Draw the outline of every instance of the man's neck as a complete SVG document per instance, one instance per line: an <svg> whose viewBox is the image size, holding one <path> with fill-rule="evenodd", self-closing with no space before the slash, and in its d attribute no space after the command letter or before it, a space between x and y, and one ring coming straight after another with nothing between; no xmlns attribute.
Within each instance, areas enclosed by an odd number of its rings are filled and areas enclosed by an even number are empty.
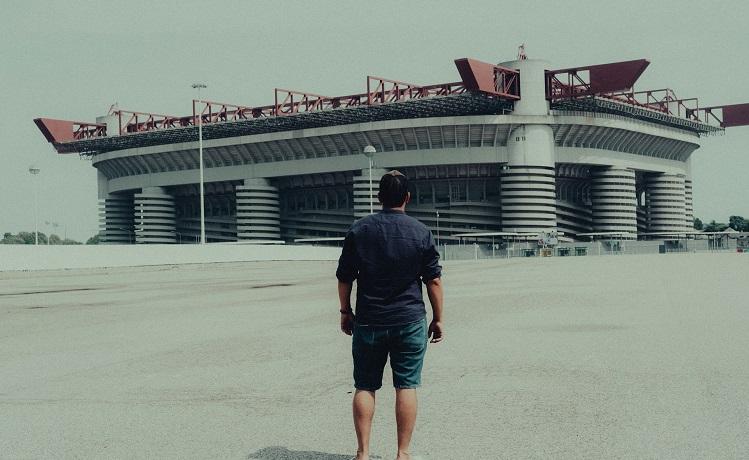
<svg viewBox="0 0 749 460"><path fill-rule="evenodd" d="M405 203L404 205L397 207L391 207L393 208L383 206L382 210L385 211L389 211L400 212L405 213Z"/></svg>

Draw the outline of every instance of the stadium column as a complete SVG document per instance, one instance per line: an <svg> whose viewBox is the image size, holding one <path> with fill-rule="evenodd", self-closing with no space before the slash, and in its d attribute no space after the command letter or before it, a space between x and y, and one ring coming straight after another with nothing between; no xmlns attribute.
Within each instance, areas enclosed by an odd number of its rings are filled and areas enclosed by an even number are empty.
<svg viewBox="0 0 749 460"><path fill-rule="evenodd" d="M646 199L648 214L648 232L683 232L686 214L685 197L685 180L683 175L657 173L646 176Z"/></svg>
<svg viewBox="0 0 749 460"><path fill-rule="evenodd" d="M267 179L258 178L256 179L244 179L244 185L236 187L237 240L242 241L275 241L280 240L280 220L279 197L278 189L270 184Z"/></svg>
<svg viewBox="0 0 749 460"><path fill-rule="evenodd" d="M175 203L174 197L166 192L163 187L149 187L142 189L141 193L135 193L134 201L135 242L139 244L158 243L177 243Z"/></svg>
<svg viewBox="0 0 749 460"><path fill-rule="evenodd" d="M359 219L370 214L370 208L377 212L381 209L381 205L377 196L380 178L388 171L380 168L372 168L372 194L370 197L369 168L361 169L360 174L353 177L353 196L354 218Z"/></svg>
<svg viewBox="0 0 749 460"><path fill-rule="evenodd" d="M692 185L692 181L688 176L685 180L685 227L688 232L694 230L694 223L693 202Z"/></svg>
<svg viewBox="0 0 749 460"><path fill-rule="evenodd" d="M500 180L502 229L506 232L535 233L556 231L555 145L552 127L546 124L525 124L517 127L510 133L507 144L508 154L508 163L503 166ZM529 59L502 63L503 66L520 70L520 90L523 98L515 102L513 114L525 116L545 116L549 114L549 105L545 95L545 69L549 67L546 61Z"/></svg>
<svg viewBox="0 0 749 460"><path fill-rule="evenodd" d="M109 194L104 198L100 198L99 202L100 230L101 243L110 244L129 244L134 243L134 226L133 197L130 195L121 195Z"/></svg>
<svg viewBox="0 0 749 460"><path fill-rule="evenodd" d="M593 168L591 172L591 192L593 227L593 232L627 232L636 238L637 232L637 211L636 178L634 170L612 166L611 167Z"/></svg>
<svg viewBox="0 0 749 460"><path fill-rule="evenodd" d="M101 171L97 171L98 183L100 243L105 244L127 244L134 243L133 198L131 194L112 194L108 193L108 179Z"/></svg>

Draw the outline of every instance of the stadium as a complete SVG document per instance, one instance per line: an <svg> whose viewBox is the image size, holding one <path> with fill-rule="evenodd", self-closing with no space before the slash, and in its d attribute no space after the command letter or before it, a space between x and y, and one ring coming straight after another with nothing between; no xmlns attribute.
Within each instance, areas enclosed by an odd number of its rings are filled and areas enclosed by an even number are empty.
<svg viewBox="0 0 749 460"><path fill-rule="evenodd" d="M385 170L397 168L409 176L412 200L407 211L431 228L442 242L454 242L462 235L521 235L558 234L574 241L592 234L615 234L629 240L645 235L682 233L692 229L692 188L690 158L705 137L723 133L726 128L749 124L749 104L701 107L697 98L680 99L672 89L634 91L635 84L650 62L638 60L553 70L547 61L527 58L521 50L516 60L496 65L467 58L454 60L460 80L423 86L368 75L365 93L333 97L276 88L274 104L258 107L194 100L192 115L172 116L113 109L92 123L42 118L33 121L59 154L77 153L90 158L98 174L102 241L109 243L196 243L201 232L201 186L204 190L205 235L208 242L304 240L342 237L353 221L377 208L376 182Z"/></svg>

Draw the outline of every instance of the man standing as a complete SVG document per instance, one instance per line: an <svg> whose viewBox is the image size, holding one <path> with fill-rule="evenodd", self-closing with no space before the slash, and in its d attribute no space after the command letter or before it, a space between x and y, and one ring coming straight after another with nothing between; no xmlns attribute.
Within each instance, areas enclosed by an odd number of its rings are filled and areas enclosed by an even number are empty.
<svg viewBox="0 0 749 460"><path fill-rule="evenodd" d="M368 460L371 425L375 408L375 392L381 387L384 368L389 355L396 394L397 460L410 460L409 447L416 419L417 409L416 389L421 383L421 372L428 339L434 344L443 340L442 311L443 297L439 256L433 237L428 228L417 220L405 214L405 206L410 200L407 178L398 171L390 171L380 179L378 197L382 205L382 211L357 220L346 235L337 271L341 318L340 323L341 330L348 335L353 335L352 350L354 365L354 381L356 390L353 400L353 415L358 444L356 460ZM426 323L426 310L422 295L422 283L426 284L428 296L432 307L433 317L428 329ZM352 310L350 298L354 279L357 281L356 316Z"/></svg>

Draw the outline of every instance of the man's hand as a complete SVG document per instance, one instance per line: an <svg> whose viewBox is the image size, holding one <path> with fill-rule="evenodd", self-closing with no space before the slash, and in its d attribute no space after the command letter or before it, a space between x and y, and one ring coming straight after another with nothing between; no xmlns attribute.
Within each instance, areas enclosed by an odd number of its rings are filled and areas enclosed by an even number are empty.
<svg viewBox="0 0 749 460"><path fill-rule="evenodd" d="M433 321L429 325L428 333L431 338L430 343L440 343L443 339L443 326L441 321Z"/></svg>
<svg viewBox="0 0 749 460"><path fill-rule="evenodd" d="M341 313L340 318L340 327L341 331L350 336L352 335L353 328L354 316L353 312L350 311L346 313Z"/></svg>

